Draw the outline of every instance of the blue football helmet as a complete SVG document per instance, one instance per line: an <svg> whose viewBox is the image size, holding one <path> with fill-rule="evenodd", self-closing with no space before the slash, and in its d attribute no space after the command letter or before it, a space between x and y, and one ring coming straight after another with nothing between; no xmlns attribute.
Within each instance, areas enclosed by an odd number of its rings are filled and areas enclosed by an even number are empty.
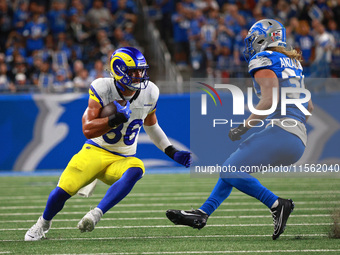
<svg viewBox="0 0 340 255"><path fill-rule="evenodd" d="M111 74L117 82L117 86L122 90L126 90L120 85L124 85L131 90L135 91L140 89L144 89L147 87L149 79L146 72L149 67L142 53L138 50L132 47L123 47L118 49L111 55L110 62ZM142 74L137 77L132 76L131 72L136 70L140 70Z"/></svg>
<svg viewBox="0 0 340 255"><path fill-rule="evenodd" d="M270 47L286 47L286 31L283 25L279 22L275 20L271 19L264 19L255 23L250 29L245 39L245 49L243 53L245 58L248 63L252 57L257 53L261 52Z"/></svg>

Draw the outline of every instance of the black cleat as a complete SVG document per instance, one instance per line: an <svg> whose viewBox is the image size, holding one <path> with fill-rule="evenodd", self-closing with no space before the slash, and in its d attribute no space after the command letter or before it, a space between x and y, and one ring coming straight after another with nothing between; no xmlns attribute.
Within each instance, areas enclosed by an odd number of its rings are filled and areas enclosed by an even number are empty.
<svg viewBox="0 0 340 255"><path fill-rule="evenodd" d="M166 215L168 219L176 225L186 225L195 228L199 229L203 228L206 224L209 216L205 213L200 210L182 211L184 210L173 210L171 209L166 211Z"/></svg>
<svg viewBox="0 0 340 255"><path fill-rule="evenodd" d="M271 211L273 218L274 228L274 232L272 238L274 240L275 240L284 232L288 218L293 211L294 209L294 202L290 199L286 199L278 198L278 206L275 208L271 209Z"/></svg>

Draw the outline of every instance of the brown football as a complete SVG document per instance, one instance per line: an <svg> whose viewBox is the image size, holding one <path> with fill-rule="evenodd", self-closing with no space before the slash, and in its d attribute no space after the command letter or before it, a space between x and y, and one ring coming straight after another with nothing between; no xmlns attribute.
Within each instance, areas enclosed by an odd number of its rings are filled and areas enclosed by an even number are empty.
<svg viewBox="0 0 340 255"><path fill-rule="evenodd" d="M100 114L100 118L108 117L109 116L116 113L117 111L116 112L116 107L114 103L112 102L108 104L103 107ZM120 105L125 106L127 102L128 101L122 100L116 100Z"/></svg>

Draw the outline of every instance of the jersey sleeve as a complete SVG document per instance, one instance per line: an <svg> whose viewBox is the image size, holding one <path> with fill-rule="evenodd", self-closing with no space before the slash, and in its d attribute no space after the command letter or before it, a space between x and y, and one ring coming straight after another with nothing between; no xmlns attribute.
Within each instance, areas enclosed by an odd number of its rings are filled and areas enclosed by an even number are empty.
<svg viewBox="0 0 340 255"><path fill-rule="evenodd" d="M249 73L253 78L255 73L255 72L261 69L269 69L275 72L276 74L277 70L276 71L277 67L276 66L278 59L276 55L276 54L271 51L265 51L257 54L251 59L248 66Z"/></svg>
<svg viewBox="0 0 340 255"><path fill-rule="evenodd" d="M108 87L106 86L106 82L101 78L94 80L91 84L89 90L89 97L97 102L103 107L107 104L109 103L108 100Z"/></svg>
<svg viewBox="0 0 340 255"><path fill-rule="evenodd" d="M159 91L158 87L154 84L153 83L151 84L149 84L149 86L151 85L150 98L151 98L150 102L151 106L148 112L148 114L149 114L156 111L158 99L159 97Z"/></svg>

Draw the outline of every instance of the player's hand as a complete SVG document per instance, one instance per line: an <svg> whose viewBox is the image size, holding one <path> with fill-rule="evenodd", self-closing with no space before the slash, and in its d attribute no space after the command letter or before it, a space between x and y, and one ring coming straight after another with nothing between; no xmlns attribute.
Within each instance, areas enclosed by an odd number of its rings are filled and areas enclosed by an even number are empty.
<svg viewBox="0 0 340 255"><path fill-rule="evenodd" d="M192 159L191 152L185 151L176 151L173 157L174 161L179 162L177 163L181 164L187 168L192 164Z"/></svg>
<svg viewBox="0 0 340 255"><path fill-rule="evenodd" d="M125 106L120 105L117 101L114 101L115 107L116 105L117 113L123 114L126 119L126 122L130 117L131 111L129 107L130 107L130 103L128 100Z"/></svg>
<svg viewBox="0 0 340 255"><path fill-rule="evenodd" d="M229 134L228 133L229 138L233 141L240 140L242 135L246 133L249 129L242 124L241 123L238 127L230 129Z"/></svg>

